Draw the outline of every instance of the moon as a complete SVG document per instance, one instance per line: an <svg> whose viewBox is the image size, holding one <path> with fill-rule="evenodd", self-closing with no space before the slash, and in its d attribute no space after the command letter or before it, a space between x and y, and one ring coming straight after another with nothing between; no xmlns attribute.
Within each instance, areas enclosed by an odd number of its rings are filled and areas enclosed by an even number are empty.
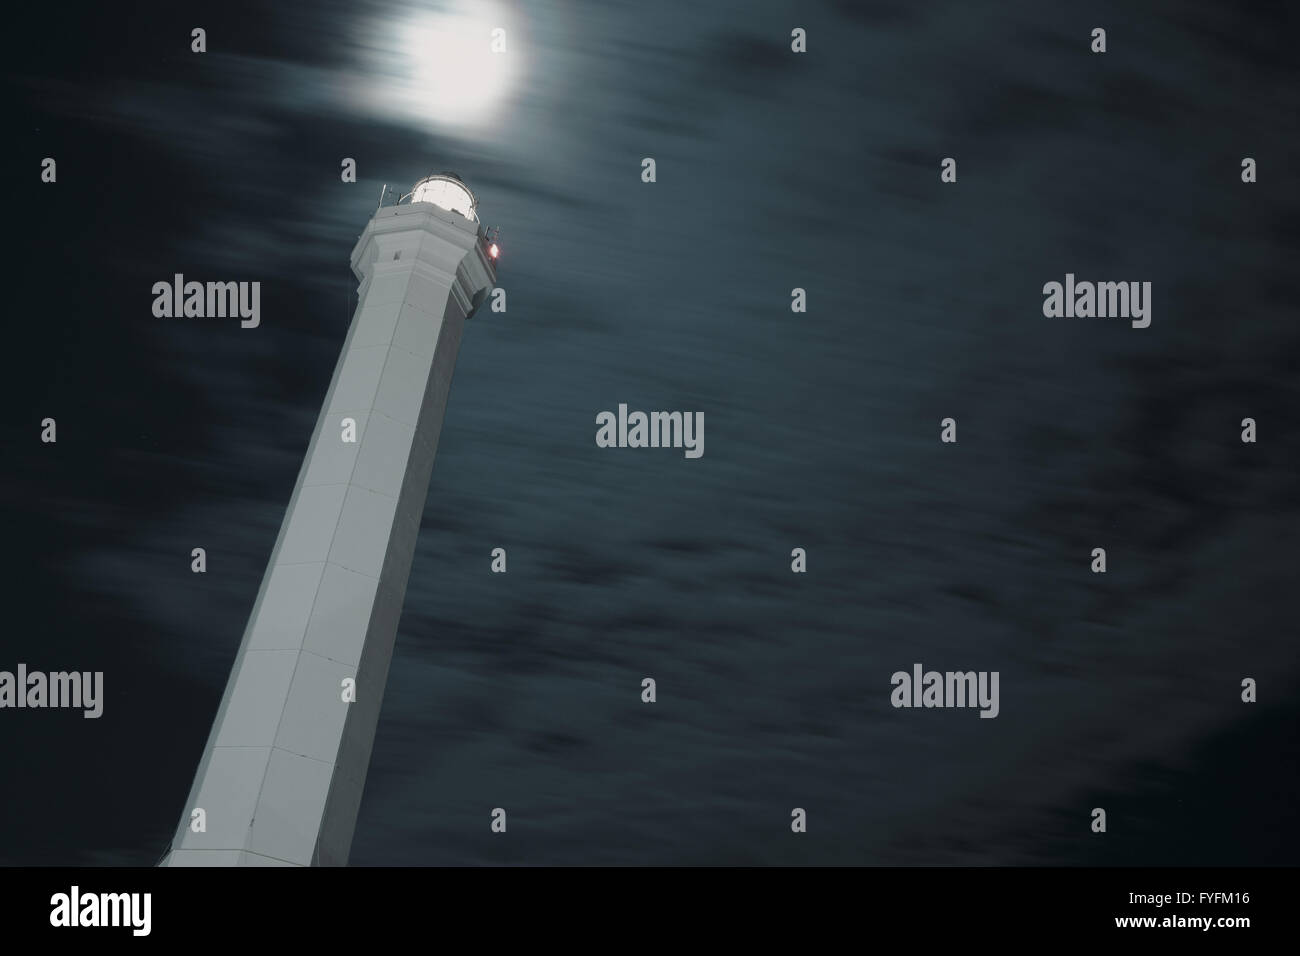
<svg viewBox="0 0 1300 956"><path fill-rule="evenodd" d="M366 98L373 109L439 130L471 130L489 125L513 87L518 70L519 52L511 42L511 18L500 3L456 0L439 10L417 8L379 28L370 51L372 85Z"/></svg>

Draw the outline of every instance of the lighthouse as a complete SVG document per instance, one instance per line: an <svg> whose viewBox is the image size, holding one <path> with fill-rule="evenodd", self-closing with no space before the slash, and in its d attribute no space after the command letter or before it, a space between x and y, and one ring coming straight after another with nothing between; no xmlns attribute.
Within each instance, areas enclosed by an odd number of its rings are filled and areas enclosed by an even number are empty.
<svg viewBox="0 0 1300 956"><path fill-rule="evenodd" d="M480 224L476 198L457 175L442 172L420 180L394 204L379 206L351 253L351 267L359 283L357 305L232 669L164 866L345 865L348 858L403 602L464 324L495 286L498 246Z"/></svg>

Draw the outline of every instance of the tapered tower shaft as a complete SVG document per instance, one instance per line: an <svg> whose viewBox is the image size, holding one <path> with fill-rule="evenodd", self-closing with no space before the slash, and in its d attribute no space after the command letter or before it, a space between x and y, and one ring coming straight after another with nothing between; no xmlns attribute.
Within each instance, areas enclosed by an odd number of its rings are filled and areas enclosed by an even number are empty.
<svg viewBox="0 0 1300 956"><path fill-rule="evenodd" d="M360 283L358 304L171 848L162 865L343 865L347 861L463 326L496 281L493 258L471 202L447 202L451 182L412 191L416 202L379 208L354 247L350 264Z"/></svg>

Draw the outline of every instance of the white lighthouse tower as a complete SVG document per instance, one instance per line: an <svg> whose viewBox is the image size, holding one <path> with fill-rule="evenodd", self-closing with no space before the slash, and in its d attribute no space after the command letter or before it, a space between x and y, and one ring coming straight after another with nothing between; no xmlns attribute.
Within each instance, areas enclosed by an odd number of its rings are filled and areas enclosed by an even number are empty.
<svg viewBox="0 0 1300 956"><path fill-rule="evenodd" d="M348 858L393 647L464 323L494 286L497 248L480 226L475 197L453 174L437 174L419 181L396 205L380 206L357 241L350 260L359 284L359 300L174 839L161 866L344 865Z"/></svg>

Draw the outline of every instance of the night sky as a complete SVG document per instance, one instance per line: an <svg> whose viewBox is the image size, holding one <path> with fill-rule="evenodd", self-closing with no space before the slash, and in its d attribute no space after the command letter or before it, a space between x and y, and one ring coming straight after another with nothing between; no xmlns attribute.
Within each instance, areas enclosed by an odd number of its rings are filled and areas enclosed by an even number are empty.
<svg viewBox="0 0 1300 956"><path fill-rule="evenodd" d="M85 721L79 711L0 710L0 864L153 865L172 837L356 303L348 256L386 184L404 189L431 170L455 169L477 193L483 222L500 227L505 314L480 310L465 328L350 860L354 864L1295 864L1300 849L1295 608L1299 564L1300 178L1300 7L1270 3L810 2L222 3L22 5L7 13L9 239L3 490L5 610L0 669L103 670L104 717ZM400 45L403 27L448 5L507 28L510 88L472 123L428 106ZM890 707L890 675L913 666L1001 672L1000 715ZM618 407L704 412L705 453L596 447L595 416ZM1043 317L1043 283L1078 278L1153 282L1152 323ZM261 321L153 317L151 286L178 273L197 280L261 281ZM487 38L465 85L494 82ZM489 832L490 809L510 811L508 835ZM808 833L791 834L790 808L807 808ZM940 183L940 159L957 158L958 183ZM1092 548L1107 548L1107 574L1089 572ZM1241 702L1242 678L1259 680L1259 702ZM508 574L488 570L495 547L508 550ZM42 418L57 419L58 443L40 442ZM190 572L192 548L207 549L208 573ZM939 442L946 416L958 419L958 443ZM206 28L208 53L189 51L193 27ZM44 156L58 160L56 184L39 181ZM1108 52L1089 52L1095 26L1108 30ZM790 573L794 547L807 549L808 573ZM357 159L358 183L340 181L342 158ZM1108 810L1108 833L1089 831L1096 806ZM808 53L790 51L792 28L807 30ZM1245 156L1258 160L1258 183L1240 181ZM807 289L808 312L791 312L792 288ZM657 679L658 702L641 703L644 676ZM1258 421L1258 443L1239 440L1246 416ZM657 160L657 183L641 182L642 158Z"/></svg>

